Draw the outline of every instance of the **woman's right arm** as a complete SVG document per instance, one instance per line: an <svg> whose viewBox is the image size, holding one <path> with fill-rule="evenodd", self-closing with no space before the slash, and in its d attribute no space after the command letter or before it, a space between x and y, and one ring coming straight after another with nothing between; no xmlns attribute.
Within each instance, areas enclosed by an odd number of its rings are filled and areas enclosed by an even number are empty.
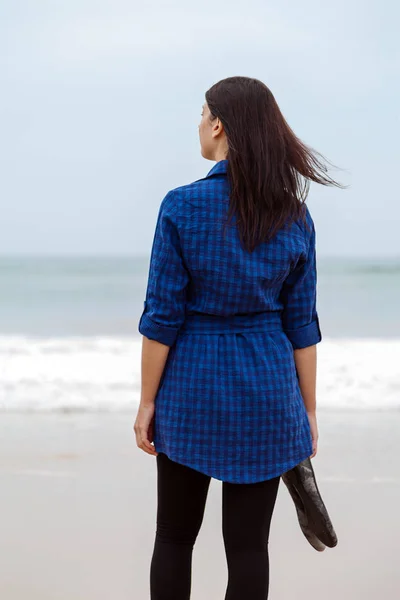
<svg viewBox="0 0 400 600"><path fill-rule="evenodd" d="M316 420L316 387L317 355L316 346L322 339L316 305L316 285L317 281L316 262L316 238L314 224L307 207L307 219L311 229L308 239L308 249L307 254L293 271L289 274L282 287L281 298L283 306L282 321L284 330L293 347L294 357L301 393L309 419L313 442L313 456L315 456L317 446L318 432Z"/></svg>
<svg viewBox="0 0 400 600"><path fill-rule="evenodd" d="M308 414L315 414L316 410L316 389L317 355L316 345L314 345L299 349L294 349L294 358L297 371L299 378L299 384L306 409Z"/></svg>
<svg viewBox="0 0 400 600"><path fill-rule="evenodd" d="M317 353L316 344L307 347L294 350L294 358L299 380L299 385L301 393L306 409L310 426L313 448L313 452L310 458L312 458L316 455L318 447L318 439L319 435L316 414L316 382L317 360Z"/></svg>

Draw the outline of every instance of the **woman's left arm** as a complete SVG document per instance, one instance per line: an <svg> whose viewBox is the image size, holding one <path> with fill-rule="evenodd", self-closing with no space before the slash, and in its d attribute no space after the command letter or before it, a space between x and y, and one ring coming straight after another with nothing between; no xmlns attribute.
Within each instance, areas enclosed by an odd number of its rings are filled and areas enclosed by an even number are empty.
<svg viewBox="0 0 400 600"><path fill-rule="evenodd" d="M189 275L183 260L177 224L177 203L171 190L163 200L160 207L153 242L144 310L140 318L138 329L143 336L141 366L141 397L137 416L134 427L138 447L150 454L158 455L152 443L155 406L155 400L167 359L170 347L174 344L185 318L186 291L189 280Z"/></svg>
<svg viewBox="0 0 400 600"><path fill-rule="evenodd" d="M138 447L150 454L157 455L154 446L152 444L154 435L153 424L153 419L155 411L155 399L168 355L170 347L157 341L148 338L144 336L142 343L141 366L141 394L139 407L134 427L135 434Z"/></svg>

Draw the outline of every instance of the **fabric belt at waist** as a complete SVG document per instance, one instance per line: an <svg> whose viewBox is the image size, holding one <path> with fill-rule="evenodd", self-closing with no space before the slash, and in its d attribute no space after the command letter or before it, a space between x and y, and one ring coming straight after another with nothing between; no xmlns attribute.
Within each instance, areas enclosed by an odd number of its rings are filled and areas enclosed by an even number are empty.
<svg viewBox="0 0 400 600"><path fill-rule="evenodd" d="M250 313L242 315L233 315L225 316L202 313L190 314L186 315L185 321L180 330L181 333L202 333L207 334L230 333L239 333L249 331L255 332L258 331L283 331L280 312L276 311L269 311L258 313Z"/></svg>

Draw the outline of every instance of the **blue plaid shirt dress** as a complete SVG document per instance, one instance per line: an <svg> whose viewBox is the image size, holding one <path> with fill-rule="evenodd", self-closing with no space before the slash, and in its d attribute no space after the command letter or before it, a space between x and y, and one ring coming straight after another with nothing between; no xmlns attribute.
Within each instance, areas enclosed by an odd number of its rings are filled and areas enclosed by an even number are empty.
<svg viewBox="0 0 400 600"><path fill-rule="evenodd" d="M161 202L152 247L146 296L137 330L146 337L168 345L170 349L155 400L154 443L156 451L165 453L173 460L223 481L238 483L253 483L281 475L312 454L312 441L308 417L300 391L293 350L316 344L322 339L316 307L316 263L314 223L306 206L308 229L301 220L279 230L274 240L259 244L252 254L242 249L234 218L222 233L229 205L228 160L221 160L215 164L206 177L169 191Z"/></svg>

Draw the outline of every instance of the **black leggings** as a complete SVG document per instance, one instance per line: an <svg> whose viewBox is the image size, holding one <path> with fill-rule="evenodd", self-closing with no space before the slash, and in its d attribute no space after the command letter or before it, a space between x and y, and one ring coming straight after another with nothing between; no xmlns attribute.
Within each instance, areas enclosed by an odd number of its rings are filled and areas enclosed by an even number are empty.
<svg viewBox="0 0 400 600"><path fill-rule="evenodd" d="M150 580L151 600L189 600L191 589L191 573L193 548L202 523L208 490L211 477L184 465L172 461L166 454L159 452L156 458L157 464L157 525L154 549L150 569ZM277 495L280 476L264 481L250 484L222 482L222 530L228 570L228 582L225 600L264 600L268 599L269 581L269 567L268 544L271 519Z"/></svg>

